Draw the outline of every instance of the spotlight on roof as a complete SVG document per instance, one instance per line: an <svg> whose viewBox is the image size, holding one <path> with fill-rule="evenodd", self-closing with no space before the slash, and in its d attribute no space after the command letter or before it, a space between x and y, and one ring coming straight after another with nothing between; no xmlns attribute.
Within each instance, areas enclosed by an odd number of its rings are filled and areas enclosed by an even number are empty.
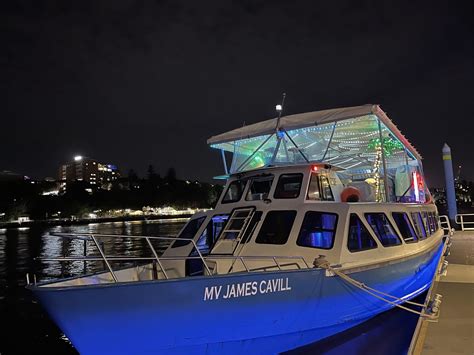
<svg viewBox="0 0 474 355"><path fill-rule="evenodd" d="M276 104L276 111L280 112L281 110L282 112L282 105L278 104L277 106Z"/></svg>
<svg viewBox="0 0 474 355"><path fill-rule="evenodd" d="M83 157L79 155L78 155L74 157L74 160L77 161L81 161Z"/></svg>

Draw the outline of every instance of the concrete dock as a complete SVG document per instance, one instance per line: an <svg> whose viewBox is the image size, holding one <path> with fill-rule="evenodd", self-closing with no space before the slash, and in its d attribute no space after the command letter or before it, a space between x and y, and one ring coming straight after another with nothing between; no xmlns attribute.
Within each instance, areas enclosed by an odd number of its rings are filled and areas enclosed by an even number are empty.
<svg viewBox="0 0 474 355"><path fill-rule="evenodd" d="M446 276L438 277L433 287L433 292L443 295L440 314L438 322L420 321L419 326L419 331L412 343L412 354L434 355L459 354L474 354L474 231L456 231L452 237L451 253L446 259L449 263Z"/></svg>

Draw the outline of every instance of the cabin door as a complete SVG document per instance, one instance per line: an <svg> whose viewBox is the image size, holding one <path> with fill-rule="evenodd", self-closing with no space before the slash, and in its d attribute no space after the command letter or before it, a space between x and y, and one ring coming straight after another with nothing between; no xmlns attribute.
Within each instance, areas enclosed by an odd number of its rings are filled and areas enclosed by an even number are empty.
<svg viewBox="0 0 474 355"><path fill-rule="evenodd" d="M233 255L235 250L240 244L242 238L254 214L255 209L253 206L248 208L240 208L233 211L225 227L222 231L211 253L212 254L216 254Z"/></svg>

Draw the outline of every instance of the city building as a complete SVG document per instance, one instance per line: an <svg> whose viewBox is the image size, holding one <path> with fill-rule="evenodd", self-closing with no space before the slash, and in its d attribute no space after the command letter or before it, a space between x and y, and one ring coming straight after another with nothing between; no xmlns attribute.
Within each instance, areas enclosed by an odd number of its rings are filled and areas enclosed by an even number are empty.
<svg viewBox="0 0 474 355"><path fill-rule="evenodd" d="M112 186L112 183L120 177L120 173L116 165L102 163L92 158L80 156L75 156L73 160L60 166L59 171L59 179L61 186L61 191L65 191L67 184L74 181L83 181L89 183L92 188L110 190Z"/></svg>

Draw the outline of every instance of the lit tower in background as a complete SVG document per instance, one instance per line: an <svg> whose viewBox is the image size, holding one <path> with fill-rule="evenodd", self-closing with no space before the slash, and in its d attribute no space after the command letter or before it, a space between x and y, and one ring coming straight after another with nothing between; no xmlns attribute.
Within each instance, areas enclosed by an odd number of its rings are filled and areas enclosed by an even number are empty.
<svg viewBox="0 0 474 355"><path fill-rule="evenodd" d="M442 149L444 167L445 179L446 191L446 195L448 210L448 215L450 220L454 222L457 212L456 199L454 183L454 179L452 162L451 151L450 147L445 143Z"/></svg>

